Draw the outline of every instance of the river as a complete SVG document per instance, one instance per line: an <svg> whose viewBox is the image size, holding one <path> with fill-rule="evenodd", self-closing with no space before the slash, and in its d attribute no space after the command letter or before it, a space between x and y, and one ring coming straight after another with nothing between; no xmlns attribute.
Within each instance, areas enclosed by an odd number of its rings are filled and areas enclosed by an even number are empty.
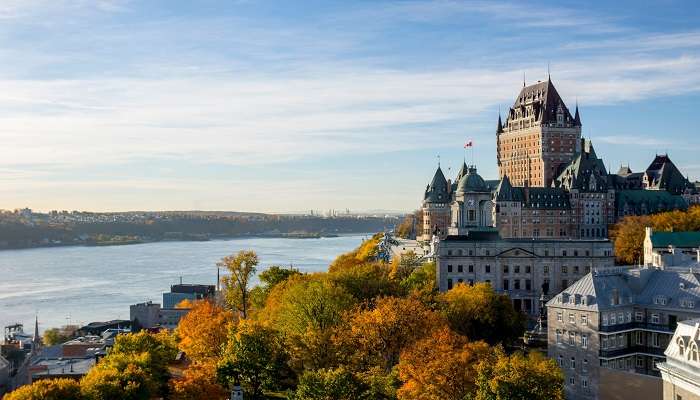
<svg viewBox="0 0 700 400"><path fill-rule="evenodd" d="M357 247L367 235L349 235L340 237L315 239L247 238L198 242L162 242L117 246L95 247L61 247L0 251L0 327L19 322L24 324L27 332L33 331L34 317L38 315L40 330L67 324L85 324L89 322L129 318L129 305L150 300L161 303L163 292L169 290L170 285L178 283L182 276L183 283L216 284L216 262L224 256L245 249L257 251L260 261L259 272L271 265L293 265L303 272L325 271L329 263L338 255Z"/></svg>

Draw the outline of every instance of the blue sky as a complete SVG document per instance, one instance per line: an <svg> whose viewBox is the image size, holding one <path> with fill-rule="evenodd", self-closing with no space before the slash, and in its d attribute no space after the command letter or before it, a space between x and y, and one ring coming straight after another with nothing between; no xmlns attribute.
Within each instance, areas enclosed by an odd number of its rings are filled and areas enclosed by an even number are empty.
<svg viewBox="0 0 700 400"><path fill-rule="evenodd" d="M644 170L656 152L666 152L691 179L700 179L700 131L697 117L700 106L700 7L695 1L564 2L370 1L185 1L3 0L0 7L0 208L108 210L191 209L291 212L313 209L408 210L417 208L440 154L444 169L461 165L464 140L475 141L475 161L483 178L496 178L495 129L499 108L506 111L522 86L523 73L527 82L545 79L549 62L552 79L571 109L579 101L584 135L591 138L599 155L614 169L629 162L633 170Z"/></svg>

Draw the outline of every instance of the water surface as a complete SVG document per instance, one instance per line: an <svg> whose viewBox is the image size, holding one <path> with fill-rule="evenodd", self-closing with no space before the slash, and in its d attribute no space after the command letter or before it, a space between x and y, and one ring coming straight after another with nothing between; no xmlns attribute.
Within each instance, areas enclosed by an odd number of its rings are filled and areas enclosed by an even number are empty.
<svg viewBox="0 0 700 400"><path fill-rule="evenodd" d="M129 305L149 300L161 303L162 293L182 278L184 283L216 284L216 262L224 256L245 249L256 250L261 261L259 272L271 265L292 265L304 272L325 271L329 263L338 255L357 247L367 235L352 235L333 238L308 239L250 238L196 242L166 242L104 247L63 247L0 251L0 328L12 323L24 323L25 331L32 332L34 315L38 314L41 330L70 323L84 323L129 317Z"/></svg>

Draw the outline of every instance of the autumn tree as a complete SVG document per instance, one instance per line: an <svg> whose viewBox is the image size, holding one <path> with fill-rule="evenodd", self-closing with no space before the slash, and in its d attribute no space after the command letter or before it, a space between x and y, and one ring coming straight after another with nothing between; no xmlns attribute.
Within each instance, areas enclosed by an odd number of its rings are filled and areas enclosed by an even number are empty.
<svg viewBox="0 0 700 400"><path fill-rule="evenodd" d="M375 261L378 251L378 246L383 237L383 233L377 233L369 239L363 241L359 247L351 252L345 253L337 257L329 266L328 272L333 273L349 267L356 266L368 262Z"/></svg>
<svg viewBox="0 0 700 400"><path fill-rule="evenodd" d="M90 370L81 380L81 391L85 398L92 400L147 400L158 395L160 382L156 381L149 373L146 366L149 364L148 353L128 358L121 356L114 357L108 362L101 362Z"/></svg>
<svg viewBox="0 0 700 400"><path fill-rule="evenodd" d="M236 254L224 257L217 265L221 267L225 268L229 271L229 275L222 278L223 288L227 303L233 308L237 309L243 318L247 318L250 299L249 296L249 281L255 274L258 263L258 257L255 252L242 250Z"/></svg>
<svg viewBox="0 0 700 400"><path fill-rule="evenodd" d="M355 265L350 265L329 275L330 280L350 294L359 302L370 301L379 296L388 296L396 294L399 288L398 284L390 278L390 265L382 262L368 262Z"/></svg>
<svg viewBox="0 0 700 400"><path fill-rule="evenodd" d="M76 380L61 378L63 379L56 379L38 380L29 385L23 386L5 396L4 400L83 400L84 398L81 394L80 385Z"/></svg>
<svg viewBox="0 0 700 400"><path fill-rule="evenodd" d="M479 363L476 400L564 400L564 379L563 374L554 360L546 358L538 352L531 352L526 356L519 352L509 356L503 350L499 345L494 351L495 361L483 362Z"/></svg>
<svg viewBox="0 0 700 400"><path fill-rule="evenodd" d="M262 318L268 321L283 334L295 370L300 371L306 368L318 369L332 366L335 353L331 339L335 328L342 320L343 313L355 304L354 298L342 288L335 284L322 274L316 275L307 275L291 278L283 284L274 288L268 299Z"/></svg>
<svg viewBox="0 0 700 400"><path fill-rule="evenodd" d="M376 306L371 309L359 309L353 313L347 314L345 323L339 328L335 340L342 349L347 362L358 370L366 370L375 366L387 373L398 363L400 352L432 331L445 325L444 320L436 313L425 307L418 299L412 298L384 297L376 300Z"/></svg>
<svg viewBox="0 0 700 400"><path fill-rule="evenodd" d="M129 334L116 336L114 345L108 355L93 368L88 373L81 382L82 391L88 398L104 400L113 399L147 399L153 396L166 394L168 389L167 382L169 377L168 364L176 357L177 347L174 339L167 331L154 334L143 332Z"/></svg>
<svg viewBox="0 0 700 400"><path fill-rule="evenodd" d="M292 374L287 365L288 358L278 332L258 322L243 319L233 331L222 360L219 364L217 372L218 379L227 386L239 382L254 398L261 395L264 390L277 389L286 382L290 381Z"/></svg>
<svg viewBox="0 0 700 400"><path fill-rule="evenodd" d="M421 261L421 257L411 250L403 254L399 257L394 257L391 263L391 267L390 278L401 281L407 278L412 274L414 270L422 265Z"/></svg>
<svg viewBox="0 0 700 400"><path fill-rule="evenodd" d="M262 309L271 291L275 286L284 282L291 277L303 275L297 270L292 268L288 268L277 266L271 266L259 274L258 277L262 284L254 287L250 292L251 302L255 309Z"/></svg>
<svg viewBox="0 0 700 400"><path fill-rule="evenodd" d="M403 400L421 399L428 400L461 400L469 398L476 392L477 384L477 366L479 362L487 362L491 351L485 342L470 342L464 337L452 332L448 327L443 327L417 342L402 352L398 366L399 376L403 384L398 391L398 399Z"/></svg>
<svg viewBox="0 0 700 400"><path fill-rule="evenodd" d="M229 393L217 380L217 369L216 364L209 362L193 362L184 372L182 377L171 379L170 384L170 399L175 400L219 400L228 399Z"/></svg>
<svg viewBox="0 0 700 400"><path fill-rule="evenodd" d="M416 214L407 214L399 225L395 228L395 233L397 237L405 239L415 239L416 233Z"/></svg>
<svg viewBox="0 0 700 400"><path fill-rule="evenodd" d="M223 352L228 336L230 325L234 320L233 313L207 300L202 300L195 303L192 308L179 322L176 332L180 340L178 346L180 350L186 353L191 360L199 362L214 362Z"/></svg>
<svg viewBox="0 0 700 400"><path fill-rule="evenodd" d="M74 337L75 329L70 329L68 326L67 329L52 328L45 331L42 337L42 343L47 346L51 346L64 343Z"/></svg>
<svg viewBox="0 0 700 400"><path fill-rule="evenodd" d="M472 286L463 284L459 284L447 292L440 294L439 298L440 306L452 329L458 333L466 336L471 340L484 340L491 344L515 342L525 331L525 316L520 312L515 310L508 296L496 293L489 283L478 283Z"/></svg>
<svg viewBox="0 0 700 400"><path fill-rule="evenodd" d="M353 400L370 399L366 386L350 371L342 367L335 369L325 369L305 371L299 380L296 390L292 399L295 400Z"/></svg>

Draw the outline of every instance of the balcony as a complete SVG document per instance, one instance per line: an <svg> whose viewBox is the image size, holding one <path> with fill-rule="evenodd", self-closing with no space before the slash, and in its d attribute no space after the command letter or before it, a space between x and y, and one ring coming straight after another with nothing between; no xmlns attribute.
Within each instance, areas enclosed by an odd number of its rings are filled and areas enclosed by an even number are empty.
<svg viewBox="0 0 700 400"><path fill-rule="evenodd" d="M599 350L599 356L603 358L610 358L624 356L633 354L638 353L650 354L656 356L664 357L664 348L658 347L652 347L637 345L629 347L607 350Z"/></svg>
<svg viewBox="0 0 700 400"><path fill-rule="evenodd" d="M637 329L654 331L659 332L673 334L675 330L668 325L660 324L654 324L642 322L628 322L630 323L602 326L600 326L599 332L614 332L630 330Z"/></svg>

